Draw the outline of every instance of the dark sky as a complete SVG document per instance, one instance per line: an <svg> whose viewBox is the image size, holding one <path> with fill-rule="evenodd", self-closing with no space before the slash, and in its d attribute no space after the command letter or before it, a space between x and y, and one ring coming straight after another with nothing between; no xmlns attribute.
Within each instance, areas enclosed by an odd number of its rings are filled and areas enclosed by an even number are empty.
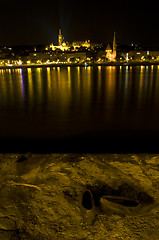
<svg viewBox="0 0 159 240"><path fill-rule="evenodd" d="M57 37L58 29L61 28L66 41L81 40L89 39L95 42L105 42L112 41L114 30L116 33L118 43L125 43L129 44L134 43L142 43L149 46L159 46L158 10L157 5L152 3L137 1L127 1L127 3L123 3L125 1L120 1L121 3L113 1L94 1L86 0L78 1L64 0L50 1L46 0L44 1L26 0L22 1L16 0L17 1L9 0L1 0L0 27L1 31L0 38L0 45L46 44L46 45L52 42L57 43Z"/></svg>

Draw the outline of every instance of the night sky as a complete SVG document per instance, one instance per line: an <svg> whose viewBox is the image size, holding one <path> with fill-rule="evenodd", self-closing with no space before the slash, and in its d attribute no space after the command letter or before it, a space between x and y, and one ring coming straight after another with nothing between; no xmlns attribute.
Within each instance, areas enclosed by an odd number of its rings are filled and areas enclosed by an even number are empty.
<svg viewBox="0 0 159 240"><path fill-rule="evenodd" d="M1 29L0 40L0 45L23 45L48 44L52 42L57 43L57 39L58 29L61 28L66 41L82 40L89 39L94 42L100 42L107 43L108 41L112 41L114 30L116 33L118 43L128 44L135 43L141 43L147 46L159 47L158 11L158 7L154 4L151 4L145 1L141 5L141 1L129 1L126 3L116 3L116 1L95 1L84 0L80 1L58 0L60 1L37 1L1 0L0 29Z"/></svg>

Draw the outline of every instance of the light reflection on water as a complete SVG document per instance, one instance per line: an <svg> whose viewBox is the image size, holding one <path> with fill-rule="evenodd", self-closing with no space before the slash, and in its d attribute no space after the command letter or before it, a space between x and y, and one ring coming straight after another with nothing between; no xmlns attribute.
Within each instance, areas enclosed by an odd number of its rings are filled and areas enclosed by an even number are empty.
<svg viewBox="0 0 159 240"><path fill-rule="evenodd" d="M76 137L80 136L87 137L102 137L108 134L116 135L120 135L143 132L151 134L151 132L159 133L159 66L113 67L100 67L55 67L19 69L0 70L0 111L1 115L0 122L1 138L6 137L15 137L13 136L35 138L33 137L46 138Z"/></svg>

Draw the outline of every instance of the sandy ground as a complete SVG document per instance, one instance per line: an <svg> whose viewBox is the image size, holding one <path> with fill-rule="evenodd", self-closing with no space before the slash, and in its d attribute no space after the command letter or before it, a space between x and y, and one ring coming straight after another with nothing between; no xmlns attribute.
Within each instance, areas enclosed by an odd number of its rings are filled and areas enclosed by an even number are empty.
<svg viewBox="0 0 159 240"><path fill-rule="evenodd" d="M106 154L87 154L83 155L75 154L34 154L28 153L24 155L18 154L0 154L0 239L11 240L9 239L57 240L71 240L75 239L82 240L104 240L108 239L113 240L134 240L138 239L151 240L159 240L159 155L142 154L138 155ZM121 204L108 201L103 197L109 195L129 199L137 203L139 206L125 206ZM83 203L83 194L88 190L92 195L92 205L91 209L87 209Z"/></svg>

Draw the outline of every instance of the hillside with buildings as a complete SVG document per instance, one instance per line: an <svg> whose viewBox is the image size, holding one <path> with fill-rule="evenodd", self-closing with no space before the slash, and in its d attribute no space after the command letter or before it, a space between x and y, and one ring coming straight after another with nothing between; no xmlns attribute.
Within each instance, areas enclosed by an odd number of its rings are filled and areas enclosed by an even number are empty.
<svg viewBox="0 0 159 240"><path fill-rule="evenodd" d="M11 67L36 65L65 64L69 65L72 64L121 64L134 64L132 63L144 64L159 63L159 50L141 46L136 44L133 44L125 46L120 44L116 42L116 37L115 32L112 43L106 42L103 44L99 43L95 43L89 40L79 41L74 41L70 43L65 41L62 32L59 28L58 40L58 44L51 43L47 46L42 45L36 46L26 46L0 47L0 67Z"/></svg>

